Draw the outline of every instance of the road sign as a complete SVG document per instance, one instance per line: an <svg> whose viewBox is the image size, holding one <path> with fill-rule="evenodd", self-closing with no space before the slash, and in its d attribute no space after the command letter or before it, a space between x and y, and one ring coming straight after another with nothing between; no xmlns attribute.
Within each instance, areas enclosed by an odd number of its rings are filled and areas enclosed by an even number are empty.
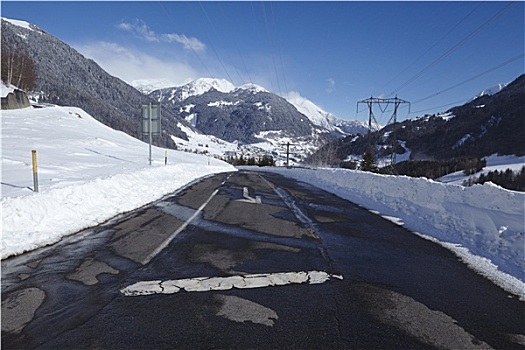
<svg viewBox="0 0 525 350"><path fill-rule="evenodd" d="M143 135L149 135L149 165L153 164L152 163L152 154L151 150L152 144L152 137L155 135L160 135L161 131L161 106L160 102L151 102L147 104L142 104L142 115L143 119L142 123Z"/></svg>
<svg viewBox="0 0 525 350"><path fill-rule="evenodd" d="M160 135L161 131L161 106L160 102L152 102L154 103L142 104L142 126L143 134L145 135L151 134L155 136Z"/></svg>

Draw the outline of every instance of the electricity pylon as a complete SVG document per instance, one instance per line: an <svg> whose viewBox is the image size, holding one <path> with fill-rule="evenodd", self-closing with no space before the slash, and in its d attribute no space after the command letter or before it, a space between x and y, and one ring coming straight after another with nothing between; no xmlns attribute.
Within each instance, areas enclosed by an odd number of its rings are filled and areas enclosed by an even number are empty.
<svg viewBox="0 0 525 350"><path fill-rule="evenodd" d="M409 104L409 110L410 108L410 102L400 99L396 96L395 98L377 98L371 97L367 99L363 100L357 102L357 108L359 108L359 104L363 103L367 104L369 111L369 119L368 142L368 152L371 152L371 137L372 119L378 126L378 123L373 113L373 106L374 104L378 105L381 111L385 112L391 104L394 106L393 113L390 119L386 125L393 124L397 123L397 115L398 107L402 104ZM395 164L396 159L396 155L394 145L395 141L395 125L392 132L392 146L391 165Z"/></svg>

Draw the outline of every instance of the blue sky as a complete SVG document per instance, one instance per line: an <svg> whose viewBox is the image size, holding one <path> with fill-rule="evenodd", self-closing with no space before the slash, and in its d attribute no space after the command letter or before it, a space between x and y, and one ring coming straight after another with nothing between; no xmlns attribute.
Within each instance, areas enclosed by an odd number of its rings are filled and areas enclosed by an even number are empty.
<svg viewBox="0 0 525 350"><path fill-rule="evenodd" d="M164 79L166 85L180 85L200 77L225 78L237 86L247 83L255 83L281 95L293 91L310 100L340 118L365 120L369 117L362 104L357 114L357 101L372 97L397 97L412 102L410 115L406 107L399 110L398 119L438 112L463 103L481 91L501 83L507 83L524 73L524 2L413 2L342 1L332 2L275 1L255 2L202 2L156 1L134 2L120 1L110 2L98 1L51 2L1 1L2 17L29 21L60 39L95 61L111 74L129 82L142 79ZM384 114L378 109L373 111L380 123L386 123L392 114L387 110Z"/></svg>

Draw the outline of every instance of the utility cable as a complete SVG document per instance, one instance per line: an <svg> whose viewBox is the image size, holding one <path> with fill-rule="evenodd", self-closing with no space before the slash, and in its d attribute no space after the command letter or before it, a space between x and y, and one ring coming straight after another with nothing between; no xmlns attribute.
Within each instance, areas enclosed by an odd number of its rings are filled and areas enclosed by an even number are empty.
<svg viewBox="0 0 525 350"><path fill-rule="evenodd" d="M212 79L214 79L213 75L212 74L206 65L202 60L198 53L196 52L192 46L193 45L189 45L189 47L193 53L197 58L199 62L203 67ZM169 13L169 12L164 6L162 2L158 1L157 3L159 4L168 18L171 23L175 24L175 22Z"/></svg>
<svg viewBox="0 0 525 350"><path fill-rule="evenodd" d="M252 85L253 83L253 81L250 74L245 61L243 58L243 56L240 52L239 48L237 44L237 40L233 40L233 44L237 54L239 57L244 69L246 74L248 76L248 80ZM220 6L221 13L223 18L226 21L224 22L228 22L225 12L222 6Z"/></svg>
<svg viewBox="0 0 525 350"><path fill-rule="evenodd" d="M233 80L229 74L222 60L215 49L213 44L212 44L210 40L209 44L223 69L230 82L233 83ZM201 2L202 1L199 1L199 5L208 21L211 25L214 31L216 32L216 31L213 26L213 24L210 19Z"/></svg>
<svg viewBox="0 0 525 350"><path fill-rule="evenodd" d="M480 2L476 7L465 16L458 22L445 34L439 39L431 46L417 58L411 63L402 71L399 73L388 82L384 85L386 87L401 75L404 73L416 63L431 50L435 47L442 41L446 38L449 37L451 33L469 17L484 3Z"/></svg>
<svg viewBox="0 0 525 350"><path fill-rule="evenodd" d="M415 104L431 98L453 89L462 85L494 71L516 61L525 57L525 54L521 54L519 55L514 57L504 62L485 71L467 79L460 82L449 87L445 89L423 98L412 103L413 104Z"/></svg>
<svg viewBox="0 0 525 350"><path fill-rule="evenodd" d="M286 80L285 68L284 67L282 56L279 43L278 36L275 36L276 40L277 51L279 56L281 67L282 73L282 77L284 85L285 93L289 92L288 91ZM275 22L275 15L273 9L272 2L270 2L270 8L272 16L274 19Z"/></svg>
<svg viewBox="0 0 525 350"><path fill-rule="evenodd" d="M268 22L265 8L264 3L264 1L261 3L264 19L267 36L270 47L271 57L274 69L276 79L279 93L280 96L282 96L282 93L279 80L279 77L275 61L275 58L273 52L273 43L271 39L271 34L270 34Z"/></svg>
<svg viewBox="0 0 525 350"><path fill-rule="evenodd" d="M253 20L252 22L254 25L255 30L257 31L257 35L261 37L262 39L264 36L264 32L259 28L262 26L257 25L257 21L260 17L259 16L259 12L255 10L254 4L251 0L250 2L252 13ZM269 74L268 77L269 77L269 81L270 87L273 92L277 91L275 88L273 81L273 75L272 75L270 67L265 57L263 57L262 61L264 62L265 68Z"/></svg>
<svg viewBox="0 0 525 350"><path fill-rule="evenodd" d="M430 108L422 109L424 110L413 111L408 114L415 114L428 111L450 106L452 105L456 105L456 106L461 103L463 104L469 101L471 99L463 99L461 100L443 105Z"/></svg>
<svg viewBox="0 0 525 350"><path fill-rule="evenodd" d="M510 2L502 9L478 27L472 32L468 35L462 40L435 60L409 79L399 87L390 93L390 95L394 95L401 90L417 79L431 68L448 56L466 44L466 42L472 38L476 35L483 29L500 16L513 5L513 2Z"/></svg>

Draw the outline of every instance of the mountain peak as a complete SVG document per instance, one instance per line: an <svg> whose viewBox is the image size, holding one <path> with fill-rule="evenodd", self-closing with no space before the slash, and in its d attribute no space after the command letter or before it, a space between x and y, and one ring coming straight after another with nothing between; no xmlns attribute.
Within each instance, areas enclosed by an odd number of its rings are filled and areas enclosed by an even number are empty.
<svg viewBox="0 0 525 350"><path fill-rule="evenodd" d="M505 88L508 84L504 84L500 83L488 89L486 89L477 94L472 100L484 96L491 96L499 92Z"/></svg>
<svg viewBox="0 0 525 350"><path fill-rule="evenodd" d="M339 133L343 135L351 134L364 133L368 131L366 124L356 121L349 121L343 120L324 110L313 102L302 96L298 92L292 91L282 96L290 103L301 113L308 117L313 124L333 132Z"/></svg>
<svg viewBox="0 0 525 350"><path fill-rule="evenodd" d="M202 94L208 91L212 88L218 91L226 93L233 91L235 87L232 83L225 79L203 78L199 78L185 85L189 86L190 90L194 91L196 95Z"/></svg>
<svg viewBox="0 0 525 350"><path fill-rule="evenodd" d="M46 33L44 31L33 24L30 23L25 21L20 20L10 19L1 16L1 20L9 23L13 25L27 30L34 31L42 33Z"/></svg>
<svg viewBox="0 0 525 350"><path fill-rule="evenodd" d="M267 92L270 92L266 89L258 85L251 83L246 83L248 84L241 85L241 86L237 88L237 90L241 89L244 90L248 90L254 93L263 92L269 93Z"/></svg>

